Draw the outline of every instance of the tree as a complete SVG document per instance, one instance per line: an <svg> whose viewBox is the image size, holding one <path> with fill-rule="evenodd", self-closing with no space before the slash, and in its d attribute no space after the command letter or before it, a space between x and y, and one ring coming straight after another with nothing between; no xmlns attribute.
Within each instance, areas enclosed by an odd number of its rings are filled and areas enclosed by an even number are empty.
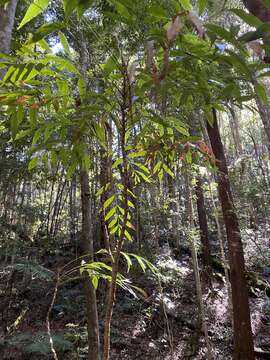
<svg viewBox="0 0 270 360"><path fill-rule="evenodd" d="M253 340L250 317L250 313L247 286L245 276L245 263L238 219L234 208L233 199L230 187L230 183L224 151L219 132L217 120L216 110L213 108L213 124L207 124L207 129L213 152L216 159L216 164L218 171L218 191L223 214L224 221L226 229L229 252L230 277L231 281L232 295L234 334L234 360L254 359L254 353Z"/></svg>
<svg viewBox="0 0 270 360"><path fill-rule="evenodd" d="M0 16L1 20L0 29L0 52L8 54L10 50L10 46L13 28L16 9L18 1L19 0L9 0L11 1L6 1L1 5L0 3Z"/></svg>
<svg viewBox="0 0 270 360"><path fill-rule="evenodd" d="M61 208L68 209L64 202L70 179L80 174L82 229L82 254L88 262L80 267L83 274L87 304L89 360L100 357L96 293L100 278L108 282L105 316L103 358L107 360L110 355L110 330L118 286L127 286L121 272L121 258L125 258L129 269L132 265L131 254L122 253L132 245L134 227L133 219L138 203L142 207L143 194L150 194L155 213L145 202L149 230L154 223L156 245L161 225L166 231L168 223L168 197L173 205L180 197L175 190L182 182L178 165L184 160L189 168L195 164L207 168L218 167L219 192L229 245L232 287L233 291L235 359L245 358L253 359L253 349L243 255L238 219L234 207L229 176L217 122L215 109L228 112L228 104L241 107L257 95L264 102L264 92L256 78L262 66L252 62L243 42L238 38L237 29L226 30L215 24L208 24L206 33L200 19L192 9L190 1L97 1L64 1L64 13L61 6L52 8L46 6L51 2L43 2L40 8L32 2L18 30L31 20L34 26L32 36L18 46L20 51L5 59L6 75L2 82L0 101L3 106L4 128L12 142L7 146L12 147L20 141L24 145L17 157L29 160L29 171L35 173L35 168L47 169L49 173L56 173L56 177L48 180L51 193L44 201L48 208L47 217L51 234L55 235L62 215ZM207 220L202 185L198 178L197 187L198 218L200 226L205 269L210 270L210 255ZM213 152L194 130L197 126L195 118L203 116L209 119L208 130ZM94 225L101 222L104 235L104 248L94 254ZM12 204L3 206L13 214L13 204L19 203L15 195L23 182L16 178L7 196ZM195 246L191 244L200 306L202 310L202 296ZM50 22L35 29L38 24L35 19L42 11L46 11ZM177 229L182 227L176 216L172 221L174 236L180 239ZM31 193L37 187L34 181L29 187L29 203L38 196ZM199 2L199 14L204 14L207 2ZM189 225L193 228L195 216L190 209ZM51 51L50 44L55 44L62 49L57 53ZM158 180L159 184L153 192L148 184ZM180 207L171 206L172 213L182 212ZM94 261L100 254L104 255L103 262ZM231 46L222 51L221 46L229 42ZM191 190L189 196L189 208L193 205ZM139 261L143 270L147 262ZM135 187L141 182L142 192ZM74 212L68 210L73 222ZM96 200L94 193L101 197L101 201ZM48 191L41 189L46 197ZM100 268L107 272L101 275Z"/></svg>

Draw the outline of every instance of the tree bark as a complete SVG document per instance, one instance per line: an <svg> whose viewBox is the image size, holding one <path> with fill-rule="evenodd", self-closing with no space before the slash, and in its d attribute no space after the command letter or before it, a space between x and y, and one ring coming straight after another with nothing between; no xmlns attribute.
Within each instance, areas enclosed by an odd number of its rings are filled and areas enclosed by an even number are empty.
<svg viewBox="0 0 270 360"><path fill-rule="evenodd" d="M256 102L261 119L262 120L265 131L267 138L267 148L270 155L270 107L266 107L262 102L260 98L257 95L256 100Z"/></svg>
<svg viewBox="0 0 270 360"><path fill-rule="evenodd" d="M187 237L189 242L192 259L193 270L194 274L196 291L198 307L198 323L197 334L195 334L195 343L198 343L198 337L202 328L204 334L207 351L206 356L207 360L213 360L213 355L211 346L208 334L208 328L205 315L205 311L203 301L203 296L200 275L198 260L197 256L197 252L194 239L194 216L192 196L191 180L189 174L188 170L186 169L185 175L186 179L187 201L188 230ZM192 349L193 354L195 355L197 349Z"/></svg>
<svg viewBox="0 0 270 360"><path fill-rule="evenodd" d="M269 22L270 20L270 8L265 6L261 0L243 0L244 4L249 11L250 12L264 22ZM270 154L270 109L269 105L267 108L262 102L261 100L257 95L256 100L257 106L263 123L267 138L268 142L267 141L267 146L269 154ZM264 57L264 62L269 63L270 63L270 59L269 55L268 55ZM269 46L270 44L269 40L265 38L264 40L264 44Z"/></svg>
<svg viewBox="0 0 270 360"><path fill-rule="evenodd" d="M264 22L269 22L270 20L270 10L268 7L264 6L263 2L260 0L243 0L244 4L249 11L254 15Z"/></svg>
<svg viewBox="0 0 270 360"><path fill-rule="evenodd" d="M224 153L223 145L221 140L217 122L217 117L215 109L213 109L213 125L207 124L207 129L213 152L216 159L216 165L219 171L218 176L218 189L227 236L229 253L229 259L232 293L234 332L234 349L233 360L254 360L254 353L249 304L248 293L245 276L245 266L243 250L239 226L237 215L234 207L228 174L228 170Z"/></svg>
<svg viewBox="0 0 270 360"><path fill-rule="evenodd" d="M70 221L69 225L70 239L70 243L74 245L75 244L76 232L76 187L77 189L76 180L76 174L75 174L72 179L70 183L69 198L69 205ZM76 251L77 253L77 249L76 247Z"/></svg>
<svg viewBox="0 0 270 360"><path fill-rule="evenodd" d="M201 242L202 246L203 262L204 273L203 271L203 278L206 284L211 284L211 258L210 245L208 233L208 227L206 214L204 197L202 185L202 180L200 176L198 176L195 191L197 199L197 208L200 233Z"/></svg>
<svg viewBox="0 0 270 360"><path fill-rule="evenodd" d="M0 5L0 20L1 18L0 25L0 52L8 54L10 50L10 47L12 32L14 24L15 14L18 1L19 0L10 0L9 2L4 5Z"/></svg>
<svg viewBox="0 0 270 360"><path fill-rule="evenodd" d="M93 286L92 282L87 273L85 273L83 280L85 292L86 300L87 319L88 341L88 360L100 360L100 348L99 333L98 316L96 298L96 292ZM90 194L89 177L87 171L81 169L80 174L81 195L82 211L82 224L81 245L82 255L86 255L84 259L87 262L92 262L94 257L93 250L93 239L91 219L91 205Z"/></svg>

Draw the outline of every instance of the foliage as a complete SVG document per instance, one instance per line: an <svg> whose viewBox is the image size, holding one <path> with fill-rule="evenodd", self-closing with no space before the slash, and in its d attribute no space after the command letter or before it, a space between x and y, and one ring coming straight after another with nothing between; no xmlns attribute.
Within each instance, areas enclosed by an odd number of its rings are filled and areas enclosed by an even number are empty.
<svg viewBox="0 0 270 360"><path fill-rule="evenodd" d="M49 343L48 335L43 332L37 332L34 337L33 334L27 333L20 335L16 335L7 340L8 344L15 347L22 349L25 354L45 355L49 355L51 351ZM59 353L64 353L72 350L72 343L67 340L61 335L54 335L53 339L55 347Z"/></svg>

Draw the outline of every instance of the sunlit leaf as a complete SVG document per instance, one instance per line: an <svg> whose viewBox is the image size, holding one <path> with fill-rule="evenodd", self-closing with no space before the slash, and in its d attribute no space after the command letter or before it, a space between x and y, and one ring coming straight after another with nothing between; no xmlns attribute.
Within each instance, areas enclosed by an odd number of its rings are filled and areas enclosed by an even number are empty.
<svg viewBox="0 0 270 360"><path fill-rule="evenodd" d="M35 0L29 7L18 28L19 29L21 28L30 21L36 17L40 14L48 7L49 1L50 0Z"/></svg>
<svg viewBox="0 0 270 360"><path fill-rule="evenodd" d="M32 170L37 166L39 159L38 157L35 157L31 159L28 165L28 170L30 171Z"/></svg>

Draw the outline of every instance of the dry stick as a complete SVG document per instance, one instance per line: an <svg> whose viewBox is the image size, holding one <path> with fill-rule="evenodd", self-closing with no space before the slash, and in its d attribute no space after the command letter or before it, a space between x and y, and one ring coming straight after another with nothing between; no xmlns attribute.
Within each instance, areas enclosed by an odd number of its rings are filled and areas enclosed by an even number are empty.
<svg viewBox="0 0 270 360"><path fill-rule="evenodd" d="M53 297L49 308L47 313L46 320L47 333L49 337L51 351L53 355L54 359L54 360L58 360L57 354L54 347L53 339L51 334L50 321L50 315L56 299L59 284L60 274L59 268L57 271L56 280Z"/></svg>

